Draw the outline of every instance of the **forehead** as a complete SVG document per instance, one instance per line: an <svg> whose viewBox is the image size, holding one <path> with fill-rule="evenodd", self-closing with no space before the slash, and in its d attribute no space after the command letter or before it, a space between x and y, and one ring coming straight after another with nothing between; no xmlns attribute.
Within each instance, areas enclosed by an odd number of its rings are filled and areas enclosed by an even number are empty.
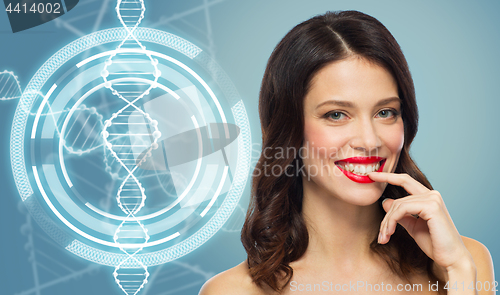
<svg viewBox="0 0 500 295"><path fill-rule="evenodd" d="M311 81L309 89L304 102L306 109L318 105L327 100L338 100L349 101L358 106L369 106L374 105L380 100L390 97L398 96L397 84L390 72L383 67L360 57L355 56L328 64L315 74Z"/></svg>

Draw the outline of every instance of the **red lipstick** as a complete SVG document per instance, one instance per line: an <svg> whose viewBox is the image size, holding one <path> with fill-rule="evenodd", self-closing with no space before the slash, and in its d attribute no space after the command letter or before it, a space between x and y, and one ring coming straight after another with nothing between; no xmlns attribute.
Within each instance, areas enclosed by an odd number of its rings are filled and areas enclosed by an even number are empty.
<svg viewBox="0 0 500 295"><path fill-rule="evenodd" d="M359 175L352 172L344 169L346 164L374 164L380 162L380 167L375 172L382 172L386 161L386 159L381 157L352 157L341 160L335 162L336 166L343 172L346 177L355 182L360 183L370 183L375 182L367 176Z"/></svg>

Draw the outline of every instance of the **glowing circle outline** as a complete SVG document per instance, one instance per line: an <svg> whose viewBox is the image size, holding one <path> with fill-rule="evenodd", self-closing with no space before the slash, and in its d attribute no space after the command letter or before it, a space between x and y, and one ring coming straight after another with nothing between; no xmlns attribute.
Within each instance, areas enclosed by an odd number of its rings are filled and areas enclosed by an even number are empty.
<svg viewBox="0 0 500 295"><path fill-rule="evenodd" d="M18 104L15 114L12 128L10 146L12 168L16 184L21 198L37 221L44 222L44 216L39 217L40 212L33 212L36 206L29 199L33 192L27 173L24 157L24 140L28 115L35 98L39 95L39 91L59 67L81 52L102 44L121 40L127 32L124 28L116 28L96 32L78 39L69 44L57 52L43 64L30 81ZM189 253L203 244L219 230L234 210L246 185L250 162L250 153L251 139L248 119L243 102L235 93L236 97L226 95L229 101L235 102L231 108L236 122L241 131L237 139L239 151L235 176L226 197L216 212L198 231L179 243L159 251L138 255L138 259L148 266L156 265L174 260ZM230 83L229 87L235 88L215 62L207 61L211 58L193 44L175 35L154 29L140 28L134 33L141 41L152 42L175 49L192 59L202 56L197 62L212 70L218 71L220 77L212 76L223 83ZM74 240L66 246L67 250L90 261L102 264L115 266L124 259L124 255L93 248L78 240ZM57 235L65 234L56 225L48 224L49 229L44 229L57 241L66 240Z"/></svg>

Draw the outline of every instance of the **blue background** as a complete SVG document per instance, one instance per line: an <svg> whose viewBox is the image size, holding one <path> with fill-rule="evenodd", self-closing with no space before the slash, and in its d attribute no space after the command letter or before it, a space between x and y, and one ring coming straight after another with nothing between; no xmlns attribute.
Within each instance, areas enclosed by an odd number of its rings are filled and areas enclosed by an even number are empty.
<svg viewBox="0 0 500 295"><path fill-rule="evenodd" d="M420 114L419 131L411 151L413 158L442 196L460 234L479 240L489 248L497 271L500 264L499 230L500 186L499 119L500 17L500 2L493 0L469 1L410 1L254 0L250 1L230 0L146 0L146 18L142 26L155 28L174 33L194 43L211 54L233 81L245 103L252 128L253 149L252 168L258 158L261 138L257 107L259 86L268 57L279 40L296 24L328 10L359 10L377 18L391 31L401 46L409 64L415 83ZM2 294L121 294L111 276L112 268L96 265L74 256L51 241L22 208L10 167L9 150L10 129L17 101L0 101L0 234L0 286ZM55 20L24 32L12 34L6 12L0 11L0 70L14 71L24 88L38 68L54 53L73 40L97 30L119 26L114 10L115 1L98 0L82 0L72 11ZM204 282L213 275L236 265L246 258L238 237L248 202L249 181L239 207L221 231L199 249L172 263L150 268L150 282L140 294L196 294Z"/></svg>

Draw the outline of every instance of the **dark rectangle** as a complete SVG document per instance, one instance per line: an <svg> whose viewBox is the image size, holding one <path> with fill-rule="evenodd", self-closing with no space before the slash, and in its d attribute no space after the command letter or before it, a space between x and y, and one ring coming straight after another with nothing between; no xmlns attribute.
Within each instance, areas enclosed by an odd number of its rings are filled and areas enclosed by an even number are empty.
<svg viewBox="0 0 500 295"><path fill-rule="evenodd" d="M66 8L67 12L68 12L72 9L78 4L79 0L63 0L66 6Z"/></svg>

